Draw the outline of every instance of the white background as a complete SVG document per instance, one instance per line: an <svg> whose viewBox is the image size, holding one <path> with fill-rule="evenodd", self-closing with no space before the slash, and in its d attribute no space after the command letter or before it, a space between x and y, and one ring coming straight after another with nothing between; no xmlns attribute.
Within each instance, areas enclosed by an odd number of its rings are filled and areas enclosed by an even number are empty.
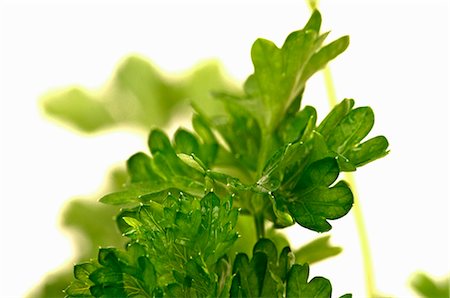
<svg viewBox="0 0 450 298"><path fill-rule="evenodd" d="M137 150L145 150L145 137L127 132L110 132L89 137L78 135L45 119L39 109L38 100L48 90L75 84L98 89L109 77L118 61L131 52L143 54L167 71L183 71L204 58L216 57L222 60L228 72L241 81L253 71L249 55L252 42L258 37L265 37L281 44L287 34L303 26L309 15L306 5L299 1L215 1L196 2L188 1L170 2L102 1L3 1L0 7L0 165L1 257L0 297L21 297L49 271L70 260L72 252L69 237L58 229L59 213L65 201L74 196L94 193L100 187L108 167L124 160ZM411 273L421 269L439 277L449 272L449 190L448 155L449 15L447 1L353 1L323 0L320 4L326 30L332 29L331 39L346 34L351 35L351 44L347 52L331 64L338 96L356 98L356 105L371 105L375 112L376 122L373 135L384 134L390 141L391 153L385 158L359 170L356 177L371 244L378 288L382 292L399 297L411 297L407 284ZM364 297L363 273L353 217L349 215L333 223L333 242L346 248L342 255L313 267L312 274L327 276L332 281L334 298L349 291L356 297ZM316 76L309 85L306 102L319 107L319 118L328 110L321 76ZM313 235L299 229L297 244Z"/></svg>

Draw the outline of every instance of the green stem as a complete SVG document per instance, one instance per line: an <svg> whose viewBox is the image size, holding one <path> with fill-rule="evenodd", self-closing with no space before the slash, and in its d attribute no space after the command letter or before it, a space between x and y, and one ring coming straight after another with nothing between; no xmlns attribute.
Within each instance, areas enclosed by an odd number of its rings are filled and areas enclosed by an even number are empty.
<svg viewBox="0 0 450 298"><path fill-rule="evenodd" d="M257 241L260 239L265 237L264 217L265 216L261 213L258 213L254 215L254 224L255 222L256 231Z"/></svg>
<svg viewBox="0 0 450 298"><path fill-rule="evenodd" d="M376 290L374 272L367 231L365 226L363 214L360 204L353 175L347 172L345 174L346 179L352 190L354 196L353 213L357 230L362 256L365 276L366 292L367 297L376 297ZM334 107L337 103L337 98L330 69L327 65L323 71L326 90L330 107Z"/></svg>

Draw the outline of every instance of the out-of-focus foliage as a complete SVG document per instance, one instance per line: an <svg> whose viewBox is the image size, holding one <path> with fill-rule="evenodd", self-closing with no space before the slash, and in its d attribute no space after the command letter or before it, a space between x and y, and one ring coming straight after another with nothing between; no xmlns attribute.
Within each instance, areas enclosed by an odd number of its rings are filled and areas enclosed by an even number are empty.
<svg viewBox="0 0 450 298"><path fill-rule="evenodd" d="M185 116L190 114L190 103L207 113L220 108L218 100L212 100L211 92L221 90L238 91L237 87L225 74L223 68L219 62L213 60L201 63L191 71L178 75L168 75L158 69L144 58L137 56L130 56L122 61L109 81L99 90L91 90L81 87L72 87L50 92L43 97L42 102L43 109L49 116L83 132L90 133L124 124L140 128L146 131L153 126L164 127L174 115Z"/></svg>
<svg viewBox="0 0 450 298"><path fill-rule="evenodd" d="M410 282L411 286L421 297L428 298L446 298L450 297L450 276L446 276L445 278L439 279L433 279L428 275L422 272L418 272L413 275Z"/></svg>
<svg viewBox="0 0 450 298"><path fill-rule="evenodd" d="M114 223L114 218L119 213L119 208L115 206L111 206L98 203L98 196L91 196L93 197L77 198L71 199L67 204L62 212L60 223L63 229L70 232L74 249L74 256L71 262L56 270L48 274L42 281L39 286L32 290L28 295L29 298L49 298L64 297L63 290L73 278L73 262L77 262L95 257L99 246L105 246L112 245L120 247L126 243ZM127 176L123 167L116 167L110 172L104 187L100 192L103 193L118 190L126 182Z"/></svg>
<svg viewBox="0 0 450 298"><path fill-rule="evenodd" d="M296 259L299 263L306 263L310 264L310 265L328 258L338 255L342 251L342 247L332 246L330 243L330 235L325 235L327 236L320 237L302 246L295 251L295 255Z"/></svg>

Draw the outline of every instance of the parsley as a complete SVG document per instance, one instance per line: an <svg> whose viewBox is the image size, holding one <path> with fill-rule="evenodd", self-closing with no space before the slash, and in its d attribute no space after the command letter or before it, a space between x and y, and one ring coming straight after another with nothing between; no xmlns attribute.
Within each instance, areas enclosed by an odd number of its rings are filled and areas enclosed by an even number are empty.
<svg viewBox="0 0 450 298"><path fill-rule="evenodd" d="M347 48L349 41L347 35L323 46L328 33L320 34L321 16L316 9L303 29L291 33L280 48L266 39L257 39L250 51L255 70L245 82L242 90L230 88L214 93L214 99L193 101L192 131L179 128L171 139L162 129L152 129L148 141L149 152L138 152L127 160L128 183L124 188L101 198L102 203L124 206L117 217L117 225L128 241L125 249L100 248L97 259L76 265L74 269L75 279L64 292L70 297L331 297L331 283L323 277L309 278L309 264L339 253L339 248L329 246L327 237L315 241L295 252L291 251L284 238L273 231L296 224L317 232L329 231L332 227L331 222L346 215L353 205L353 194L347 183L339 179L340 173L352 171L387 154L388 142L384 136L366 139L374 123L374 113L369 107L356 107L353 99L344 99L318 124L316 110L310 106L302 106L302 96L308 79ZM255 243L244 233L249 218L254 220ZM114 121L105 116L101 123L92 123L83 129L89 130ZM132 70L130 79L120 81L132 87L139 83ZM98 109L109 109L102 105Z"/></svg>

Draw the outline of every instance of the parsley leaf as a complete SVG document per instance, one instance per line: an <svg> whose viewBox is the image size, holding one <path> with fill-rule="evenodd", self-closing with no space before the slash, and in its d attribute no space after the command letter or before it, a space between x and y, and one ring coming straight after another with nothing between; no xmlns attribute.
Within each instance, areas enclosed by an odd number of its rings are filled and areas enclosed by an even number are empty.
<svg viewBox="0 0 450 298"><path fill-rule="evenodd" d="M237 239L235 228L238 214L237 209L232 207L231 199L222 201L213 193L209 193L200 200L188 195L182 194L177 198L169 194L161 203L151 202L132 208L124 209L117 218L120 230L130 239L125 252L114 248L101 248L97 260L75 266L74 273L76 280L65 291L70 298L82 295L98 297L106 296L117 297L140 295L144 297L152 297L165 293L171 296L177 294L201 296L217 295L223 291L227 283L225 275L228 262L224 256L230 247Z"/></svg>

